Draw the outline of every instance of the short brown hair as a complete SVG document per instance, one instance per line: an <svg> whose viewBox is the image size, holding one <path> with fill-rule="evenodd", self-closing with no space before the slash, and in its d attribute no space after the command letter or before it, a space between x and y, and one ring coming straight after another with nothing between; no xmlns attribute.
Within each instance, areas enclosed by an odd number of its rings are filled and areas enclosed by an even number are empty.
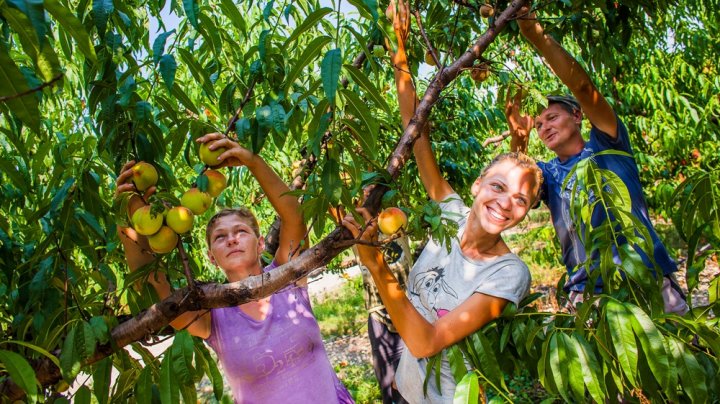
<svg viewBox="0 0 720 404"><path fill-rule="evenodd" d="M510 152L497 155L482 171L479 178L485 177L490 169L494 166L504 161L511 161L521 167L530 170L534 175L537 187L535 194L531 196L533 201L537 200L542 184L544 180L542 171L536 163L536 162L532 157L520 152Z"/></svg>
<svg viewBox="0 0 720 404"><path fill-rule="evenodd" d="M206 241L209 249L210 246L210 236L218 220L223 217L230 216L236 216L247 221L247 222L253 230L254 234L258 237L260 236L259 224L255 216L251 210L245 207L238 207L236 208L224 208L213 216L209 221L206 228Z"/></svg>

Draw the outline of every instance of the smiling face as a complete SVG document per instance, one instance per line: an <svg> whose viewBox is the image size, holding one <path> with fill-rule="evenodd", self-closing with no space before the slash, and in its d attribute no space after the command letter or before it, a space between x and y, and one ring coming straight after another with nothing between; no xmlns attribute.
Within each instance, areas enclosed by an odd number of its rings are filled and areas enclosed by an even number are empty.
<svg viewBox="0 0 720 404"><path fill-rule="evenodd" d="M557 154L561 160L580 152L584 144L581 134L582 113L578 110L570 110L559 103L551 103L547 108L540 113L535 119L535 127L539 137L547 147Z"/></svg>
<svg viewBox="0 0 720 404"><path fill-rule="evenodd" d="M217 265L223 270L230 281L236 281L251 275L259 274L261 270L260 257L264 249L264 239L256 233L248 219L235 215L226 215L216 219L209 235L209 257L212 263Z"/></svg>
<svg viewBox="0 0 720 404"><path fill-rule="evenodd" d="M499 235L503 230L513 227L523 219L535 201L539 186L536 170L523 166L512 160L503 160L490 167L484 175L476 180L472 187L473 194L475 198L472 207L472 214L479 219L480 226L489 235Z"/></svg>

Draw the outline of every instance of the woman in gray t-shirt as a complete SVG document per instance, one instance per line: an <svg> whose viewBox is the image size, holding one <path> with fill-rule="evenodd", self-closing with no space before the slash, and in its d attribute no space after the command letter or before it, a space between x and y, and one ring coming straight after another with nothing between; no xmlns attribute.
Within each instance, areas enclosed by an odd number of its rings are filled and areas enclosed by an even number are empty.
<svg viewBox="0 0 720 404"><path fill-rule="evenodd" d="M508 247L501 236L501 232L518 224L536 202L543 175L532 159L520 153L509 153L498 156L487 166L472 185L473 203L467 207L441 174L432 151L428 133L424 131L413 147L421 179L430 197L441 205L447 218L457 222L459 230L448 251L445 246L431 240L410 272L406 295L390 271L378 249L367 245L358 245L359 258L371 273L387 311L408 349L404 351L396 373L396 383L401 394L410 403L433 402L452 402L455 388L455 382L446 359L442 361L441 390L433 383L429 383L427 397L422 393L427 359L480 329L484 325L499 316L509 301L516 304L529 292L530 276L528 268ZM416 97L408 66L404 43L410 21L405 1L398 1L398 13L394 17L394 26L399 42L392 56L403 124L407 125L414 112ZM366 210L362 212L368 225L361 237L366 240L375 240L377 235L376 221L371 220ZM342 223L358 237L362 229L348 216Z"/></svg>

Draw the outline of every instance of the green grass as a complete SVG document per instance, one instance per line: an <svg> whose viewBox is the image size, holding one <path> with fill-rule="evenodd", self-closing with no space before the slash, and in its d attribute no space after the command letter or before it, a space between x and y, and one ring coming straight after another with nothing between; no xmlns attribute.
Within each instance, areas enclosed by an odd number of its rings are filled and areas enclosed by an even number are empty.
<svg viewBox="0 0 720 404"><path fill-rule="evenodd" d="M319 299L312 299L313 310L318 321L324 341L331 341L350 335L359 335L367 339L367 312L364 304L362 278L356 277L351 279L338 290ZM352 364L345 361L333 364L340 379L358 404L381 402L381 396L378 384L371 363Z"/></svg>
<svg viewBox="0 0 720 404"><path fill-rule="evenodd" d="M378 403L382 401L380 390L373 371L372 364L366 363L360 364L350 364L342 367L339 363L335 365L335 371L354 399L357 404L374 403Z"/></svg>
<svg viewBox="0 0 720 404"><path fill-rule="evenodd" d="M312 302L313 310L318 321L323 338L333 340L348 335L366 334L367 313L364 302L362 280L359 276L351 279L336 291L324 296L320 300L312 298Z"/></svg>

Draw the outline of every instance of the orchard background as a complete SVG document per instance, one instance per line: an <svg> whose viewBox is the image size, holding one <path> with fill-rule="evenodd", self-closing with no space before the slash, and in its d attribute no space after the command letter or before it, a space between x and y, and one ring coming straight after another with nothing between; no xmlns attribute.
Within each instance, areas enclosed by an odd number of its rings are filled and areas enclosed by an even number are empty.
<svg viewBox="0 0 720 404"><path fill-rule="evenodd" d="M386 0L321 1L144 0L0 0L0 311L0 391L4 400L101 402L197 401L195 382L209 376L219 401L223 388L219 371L203 342L179 331L171 349L154 359L142 344L170 331L166 324L182 311L232 305L263 296L325 264L352 244L351 235L336 226L327 209L340 204L351 207L365 185L376 185L366 205L374 211L395 204L409 213L412 240L452 235L441 223L438 207L423 195L409 149L421 126L431 121L433 142L442 171L460 193L469 196L468 186L493 155L510 147L508 142L484 143L506 131L503 109L506 94L525 91L525 112L533 113L545 103L542 94L567 92L518 33L514 15L525 0L492 2L493 17L481 18L477 0L418 0L410 3L414 16L408 54L421 101L409 127L402 131L384 38L394 34L384 14ZM694 291L707 262L720 248L720 75L720 17L718 0L658 1L535 1L543 25L584 65L628 127L649 203L657 217L671 221L682 241L687 288ZM503 376L525 368L552 394L569 401L629 399L720 401L719 369L720 335L715 317L720 286L717 276L709 281L708 300L683 318L664 315L647 271L630 258L620 266L604 264L609 285L576 315L544 313L530 301L447 351L457 365L464 356L476 367L472 373L456 368L468 400L479 384L507 398ZM128 273L115 228L127 221L122 202L113 199L115 173L130 159L150 161L160 170L159 197L174 201L197 180L204 167L198 159L194 139L208 132L224 132L266 159L296 189L311 229L311 248L298 259L273 271L269 284L254 279L223 285L223 275L206 263L202 229L214 210L222 206L251 205L271 237L272 210L245 169L224 170L230 184L210 211L196 220L194 233L182 239L189 258L188 276L177 252L164 255L156 267ZM140 291L143 277L156 268L168 273L178 291L157 305L151 290ZM93 376L71 398L62 392L81 370ZM477 84L469 74L473 66L488 66L490 78ZM533 135L529 144L529 154L542 159L550 156ZM604 249L614 242L597 234L587 242ZM616 210L624 207L611 195L600 202ZM425 64L426 51L436 54L439 67ZM144 358L143 366L122 348L132 349ZM111 367L121 375L110 384Z"/></svg>

